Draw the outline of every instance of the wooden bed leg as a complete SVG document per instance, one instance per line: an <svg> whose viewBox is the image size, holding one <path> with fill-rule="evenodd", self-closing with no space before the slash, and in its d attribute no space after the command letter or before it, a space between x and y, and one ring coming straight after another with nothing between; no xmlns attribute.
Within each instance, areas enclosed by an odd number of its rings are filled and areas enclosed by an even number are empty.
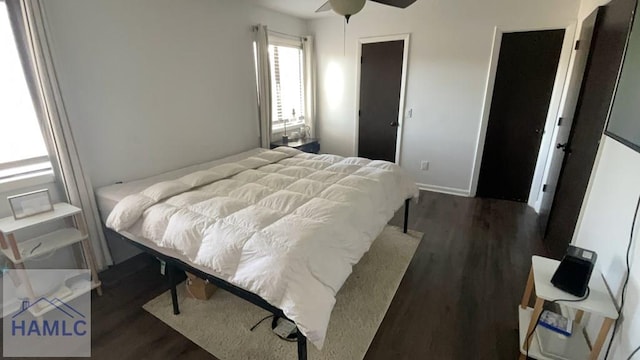
<svg viewBox="0 0 640 360"><path fill-rule="evenodd" d="M531 267L525 289L521 303L521 307L522 309L526 309L529 305L531 299L531 295L534 287L534 282L533 267Z"/></svg>
<svg viewBox="0 0 640 360"><path fill-rule="evenodd" d="M407 233L408 229L408 219L409 211L410 199L406 199L405 202L404 217L404 221L403 232L406 233Z"/></svg>
<svg viewBox="0 0 640 360"><path fill-rule="evenodd" d="M307 338L301 333L299 329L298 328L297 340L298 356L298 360L307 360Z"/></svg>
<svg viewBox="0 0 640 360"><path fill-rule="evenodd" d="M178 315L180 314L177 296L177 291L174 271L175 271L174 267L169 265L167 262L167 268L168 276L170 284L171 295L174 315Z"/></svg>

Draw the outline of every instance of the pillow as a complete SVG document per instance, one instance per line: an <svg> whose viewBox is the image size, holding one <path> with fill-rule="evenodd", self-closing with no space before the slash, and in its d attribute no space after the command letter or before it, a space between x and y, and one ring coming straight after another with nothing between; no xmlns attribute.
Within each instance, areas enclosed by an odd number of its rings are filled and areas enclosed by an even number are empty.
<svg viewBox="0 0 640 360"><path fill-rule="evenodd" d="M268 161L272 163L277 162L285 158L291 157L291 155L279 150L280 151L267 150L256 155L256 157L258 157Z"/></svg>
<svg viewBox="0 0 640 360"><path fill-rule="evenodd" d="M192 187L198 187L221 179L225 176L213 171L199 171L186 175L178 180Z"/></svg>
<svg viewBox="0 0 640 360"><path fill-rule="evenodd" d="M130 195L121 200L114 208L109 215L106 222L106 226L117 231L121 231L127 229L135 223L145 210L155 204L157 202L149 197L139 194L133 194L135 195Z"/></svg>
<svg viewBox="0 0 640 360"><path fill-rule="evenodd" d="M265 159L257 157L250 157L248 158L240 161L237 163L249 169L254 169L270 164L271 162Z"/></svg>
<svg viewBox="0 0 640 360"><path fill-rule="evenodd" d="M274 149L272 151L281 152L291 156L295 156L299 154L304 153L302 151L294 148L283 146L281 146Z"/></svg>
<svg viewBox="0 0 640 360"><path fill-rule="evenodd" d="M210 169L209 171L212 171L218 173L224 177L222 178L226 178L239 173L248 169L244 166L240 165L236 163L226 163L228 164L224 164L216 166Z"/></svg>
<svg viewBox="0 0 640 360"><path fill-rule="evenodd" d="M156 201L156 202L161 200L175 195L190 189L189 185L177 180L170 181L166 181L158 183L149 187L140 193L140 194L148 197Z"/></svg>

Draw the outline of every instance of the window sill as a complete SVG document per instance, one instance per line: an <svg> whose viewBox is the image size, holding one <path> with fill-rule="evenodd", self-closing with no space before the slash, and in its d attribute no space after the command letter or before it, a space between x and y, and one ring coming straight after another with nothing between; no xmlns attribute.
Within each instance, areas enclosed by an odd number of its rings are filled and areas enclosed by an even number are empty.
<svg viewBox="0 0 640 360"><path fill-rule="evenodd" d="M292 134L292 133L297 131L299 132L305 125L305 123L298 123L300 124L288 125L287 125L286 129L288 134ZM284 126L279 126L275 127L276 126L272 127L272 136L276 135L280 135L284 134L285 128Z"/></svg>
<svg viewBox="0 0 640 360"><path fill-rule="evenodd" d="M0 193L8 192L26 188L41 185L48 184L54 182L55 177L52 170L48 169L40 172L32 173L24 175L18 175L7 178L0 181Z"/></svg>

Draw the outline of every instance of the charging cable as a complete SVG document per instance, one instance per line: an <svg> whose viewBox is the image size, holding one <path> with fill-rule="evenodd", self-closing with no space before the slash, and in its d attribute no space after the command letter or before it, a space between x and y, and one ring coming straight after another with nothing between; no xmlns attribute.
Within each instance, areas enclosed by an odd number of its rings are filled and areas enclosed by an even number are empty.
<svg viewBox="0 0 640 360"><path fill-rule="evenodd" d="M633 219L631 226L630 234L626 252L626 273L625 280L622 287L621 301L618 313L618 320L622 312L624 307L625 301L625 297L628 284L630 276L631 267L630 260L630 256L634 235L635 226L638 214L638 210L640 209L640 195L637 202ZM604 359L607 360L618 328L618 322L617 320L612 332L612 336L607 348ZM629 360L636 353L639 351L640 347L639 347L630 355Z"/></svg>
<svg viewBox="0 0 640 360"><path fill-rule="evenodd" d="M639 352L640 350L640 346L638 346L627 358L627 360L631 360L635 354Z"/></svg>

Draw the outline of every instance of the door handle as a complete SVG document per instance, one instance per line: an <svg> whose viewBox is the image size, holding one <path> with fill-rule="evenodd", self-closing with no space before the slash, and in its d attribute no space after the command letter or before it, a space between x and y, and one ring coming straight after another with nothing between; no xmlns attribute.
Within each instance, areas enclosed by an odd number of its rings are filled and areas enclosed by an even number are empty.
<svg viewBox="0 0 640 360"><path fill-rule="evenodd" d="M563 152L567 153L571 153L571 149L569 147L569 143L567 142L563 144L558 143L556 146L557 149L562 149Z"/></svg>
<svg viewBox="0 0 640 360"><path fill-rule="evenodd" d="M399 126L399 122L398 121L394 121L390 123L390 126L393 127L397 127Z"/></svg>

